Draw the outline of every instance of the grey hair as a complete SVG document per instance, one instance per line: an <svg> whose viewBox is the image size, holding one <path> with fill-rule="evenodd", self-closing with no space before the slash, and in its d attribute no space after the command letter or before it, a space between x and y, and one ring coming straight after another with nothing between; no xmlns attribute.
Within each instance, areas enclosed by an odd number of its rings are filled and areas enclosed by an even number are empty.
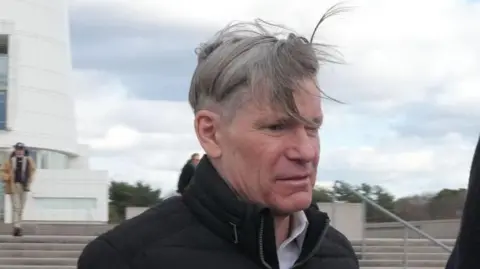
<svg viewBox="0 0 480 269"><path fill-rule="evenodd" d="M260 97L267 97L275 107L284 111L287 115L303 122L307 120L300 116L294 98L294 91L301 89L300 83L305 79L315 79L321 65L325 63L338 63L339 59L332 46L312 42L315 32L320 24L327 18L345 10L334 6L325 13L317 24L310 40L297 34L283 26L274 24L258 19L253 22L239 22L230 24L215 35L212 41L201 45L196 51L198 58L198 63L192 79L189 94L189 102L194 112L204 109L211 109L224 106L229 108L231 113L248 98L249 101L258 101ZM330 98L321 90L318 86L319 96ZM222 115L230 114L222 110Z"/></svg>

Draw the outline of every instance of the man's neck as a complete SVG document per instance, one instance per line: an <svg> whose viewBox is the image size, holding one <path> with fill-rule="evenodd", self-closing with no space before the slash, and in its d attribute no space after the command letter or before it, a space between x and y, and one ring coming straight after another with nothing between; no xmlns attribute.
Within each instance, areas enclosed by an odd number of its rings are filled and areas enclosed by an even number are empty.
<svg viewBox="0 0 480 269"><path fill-rule="evenodd" d="M288 238L290 230L291 218L291 216L277 216L275 217L274 218L275 232L276 244L277 248Z"/></svg>

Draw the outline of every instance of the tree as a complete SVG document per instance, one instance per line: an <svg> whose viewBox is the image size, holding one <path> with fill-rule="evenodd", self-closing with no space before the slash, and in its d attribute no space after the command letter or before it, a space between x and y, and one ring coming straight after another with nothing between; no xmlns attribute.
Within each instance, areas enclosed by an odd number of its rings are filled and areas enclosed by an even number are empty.
<svg viewBox="0 0 480 269"><path fill-rule="evenodd" d="M459 189L443 189L431 198L429 202L428 207L429 214L431 219L452 219L459 218L463 209L467 193L466 189L461 188Z"/></svg>
<svg viewBox="0 0 480 269"><path fill-rule="evenodd" d="M394 212L396 214L401 218L408 221L421 220L429 220L430 216L428 208L429 203L433 195L431 194L420 194L418 195L414 195L403 197L395 201Z"/></svg>
<svg viewBox="0 0 480 269"><path fill-rule="evenodd" d="M370 188L370 198L379 205L390 212L394 211L395 205L395 197L383 188L380 186L376 185ZM371 205L367 205L367 221L374 222L380 222L391 221L391 218L384 213L377 209L372 207Z"/></svg>
<svg viewBox="0 0 480 269"><path fill-rule="evenodd" d="M390 211L394 210L395 201L395 197L383 188L377 185L370 185L366 183L362 183L361 185L357 186L350 186L354 191L360 194L378 204L384 208ZM351 189L346 186L342 184L336 184L333 189L333 197L338 201L343 201L351 203L362 203L363 201L359 196L354 193ZM391 221L391 219L382 212L370 205L371 204L366 203L366 216L368 222L376 222Z"/></svg>
<svg viewBox="0 0 480 269"><path fill-rule="evenodd" d="M320 202L342 201L352 203L360 203L364 201L356 194L351 189L376 203L391 212L408 221L446 219L453 219L461 217L462 212L466 197L466 189L462 188L458 189L444 189L432 194L420 194L403 197L397 199L389 192L384 188L378 185L372 185L365 183L355 186L348 186L341 184L336 184L331 191L324 189L315 189L313 195L313 201ZM385 214L366 202L366 217L368 222L389 222L393 220Z"/></svg>
<svg viewBox="0 0 480 269"><path fill-rule="evenodd" d="M333 186L332 197L334 197L336 201L342 201L352 203L361 203L363 199L361 199L353 193L350 189L345 186L341 184L337 184ZM352 188L356 189L355 187Z"/></svg>
<svg viewBox="0 0 480 269"><path fill-rule="evenodd" d="M313 195L312 199L312 203L328 202L332 202L333 200L331 191L328 190L324 188L320 188L314 188L313 191L312 195Z"/></svg>
<svg viewBox="0 0 480 269"><path fill-rule="evenodd" d="M149 207L161 202L160 196L161 192L159 189L152 189L150 185L140 182L140 181L134 184L132 184L125 182L118 182L112 181L110 185L109 192L110 203L109 204L110 213L109 216L111 221L117 221L125 219L125 211L126 207L132 206L137 207Z"/></svg>

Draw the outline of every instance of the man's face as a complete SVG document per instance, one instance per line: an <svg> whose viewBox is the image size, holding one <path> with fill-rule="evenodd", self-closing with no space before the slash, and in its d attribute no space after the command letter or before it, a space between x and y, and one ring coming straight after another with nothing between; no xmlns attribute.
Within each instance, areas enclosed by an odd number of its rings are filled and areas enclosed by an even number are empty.
<svg viewBox="0 0 480 269"><path fill-rule="evenodd" d="M23 148L16 148L15 151L15 155L18 156L24 156L25 152Z"/></svg>
<svg viewBox="0 0 480 269"><path fill-rule="evenodd" d="M193 165L195 166L199 163L200 159L200 156L198 155L194 155L191 160Z"/></svg>
<svg viewBox="0 0 480 269"><path fill-rule="evenodd" d="M219 158L220 170L240 196L246 198L251 201L268 207L280 214L287 214L305 209L311 204L312 190L315 182L320 149L318 128L323 118L321 103L319 92L313 80L307 80L302 83L304 90L298 90L295 94L295 101L301 116L311 121L317 122L318 126L311 126L290 118L280 111L272 109L268 103L262 104L250 102L240 107L231 123L225 123L218 133L218 143L222 154Z"/></svg>

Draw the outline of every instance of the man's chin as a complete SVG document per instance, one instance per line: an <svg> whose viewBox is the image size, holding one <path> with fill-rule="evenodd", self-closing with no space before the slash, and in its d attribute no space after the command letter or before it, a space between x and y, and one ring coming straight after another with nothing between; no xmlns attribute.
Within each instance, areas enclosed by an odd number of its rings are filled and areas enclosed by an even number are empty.
<svg viewBox="0 0 480 269"><path fill-rule="evenodd" d="M271 206L271 208L275 214L284 215L289 215L293 213L307 209L311 205L312 199L311 194L305 193L298 193L283 199L278 199L275 204Z"/></svg>

